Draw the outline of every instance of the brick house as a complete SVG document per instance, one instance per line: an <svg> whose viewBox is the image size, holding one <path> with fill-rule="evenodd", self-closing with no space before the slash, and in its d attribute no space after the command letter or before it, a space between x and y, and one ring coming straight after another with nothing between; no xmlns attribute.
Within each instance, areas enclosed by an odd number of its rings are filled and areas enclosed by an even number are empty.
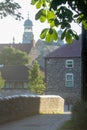
<svg viewBox="0 0 87 130"><path fill-rule="evenodd" d="M77 100L81 98L81 35L78 41L74 40L72 44L66 44L57 49L45 57L45 68L46 84L46 92L44 92L48 95L49 94L54 95L58 95L64 98L67 104L68 103L72 103Z"/></svg>

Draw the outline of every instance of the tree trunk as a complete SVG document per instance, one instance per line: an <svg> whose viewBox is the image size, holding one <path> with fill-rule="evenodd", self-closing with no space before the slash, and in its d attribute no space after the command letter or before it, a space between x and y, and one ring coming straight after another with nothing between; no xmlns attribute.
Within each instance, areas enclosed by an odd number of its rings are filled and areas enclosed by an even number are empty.
<svg viewBox="0 0 87 130"><path fill-rule="evenodd" d="M84 29L84 27L82 27L82 58L81 56L82 60L82 91L81 89L82 95L82 99L83 101L87 101L87 30Z"/></svg>

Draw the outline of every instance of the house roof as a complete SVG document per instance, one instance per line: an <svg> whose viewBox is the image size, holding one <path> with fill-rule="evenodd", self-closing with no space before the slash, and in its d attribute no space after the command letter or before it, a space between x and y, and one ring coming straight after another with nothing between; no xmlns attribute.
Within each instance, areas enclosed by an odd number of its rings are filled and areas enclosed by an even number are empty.
<svg viewBox="0 0 87 130"><path fill-rule="evenodd" d="M16 81L14 82L19 81L28 81L29 74L28 70L29 72L29 68L27 66L21 65L16 65L18 66L14 65L3 65L5 66L1 67L1 73L3 78L8 81Z"/></svg>
<svg viewBox="0 0 87 130"><path fill-rule="evenodd" d="M21 44L0 44L0 50L5 47L13 47L20 50L29 54L33 46L33 43L29 44L23 44L19 43Z"/></svg>
<svg viewBox="0 0 87 130"><path fill-rule="evenodd" d="M80 40L74 40L72 44L66 44L57 49L45 57L46 58L64 58L77 57L81 57L81 39L82 39L80 34L79 39Z"/></svg>

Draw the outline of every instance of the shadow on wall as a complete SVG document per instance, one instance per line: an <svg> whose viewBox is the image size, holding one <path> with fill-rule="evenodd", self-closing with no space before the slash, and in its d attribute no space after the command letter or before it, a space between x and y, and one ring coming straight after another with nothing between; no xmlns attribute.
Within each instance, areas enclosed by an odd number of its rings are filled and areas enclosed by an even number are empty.
<svg viewBox="0 0 87 130"><path fill-rule="evenodd" d="M29 116L35 115L38 114L43 114L43 113L47 114L62 113L64 112L64 99L60 98L62 97L56 96L52 96L52 95L50 96L28 96L30 97L24 96L19 96L7 98L0 99L0 124L3 123L19 119Z"/></svg>
<svg viewBox="0 0 87 130"><path fill-rule="evenodd" d="M0 123L4 123L10 121L20 119L25 117L34 115L39 113L39 107L40 99L38 98L39 99L32 97L25 97L19 96L21 97L16 97L1 99L0 102Z"/></svg>

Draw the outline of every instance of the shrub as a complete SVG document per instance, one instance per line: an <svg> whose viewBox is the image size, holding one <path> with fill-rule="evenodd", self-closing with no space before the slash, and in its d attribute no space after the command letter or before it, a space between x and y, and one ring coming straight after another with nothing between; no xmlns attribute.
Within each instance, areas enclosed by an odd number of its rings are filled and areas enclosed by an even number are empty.
<svg viewBox="0 0 87 130"><path fill-rule="evenodd" d="M73 130L87 130L87 102L78 102L73 106L72 111L72 118L73 124L75 127L75 129Z"/></svg>

